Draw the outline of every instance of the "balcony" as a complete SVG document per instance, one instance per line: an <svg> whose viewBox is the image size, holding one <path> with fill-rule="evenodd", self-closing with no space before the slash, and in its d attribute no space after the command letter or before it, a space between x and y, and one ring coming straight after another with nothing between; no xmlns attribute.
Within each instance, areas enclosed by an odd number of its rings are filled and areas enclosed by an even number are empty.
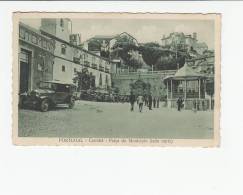
<svg viewBox="0 0 243 195"><path fill-rule="evenodd" d="M90 67L90 62L88 61L84 61L84 66L86 67Z"/></svg>
<svg viewBox="0 0 243 195"><path fill-rule="evenodd" d="M106 73L109 73L110 71L110 69L106 67L105 70Z"/></svg>
<svg viewBox="0 0 243 195"><path fill-rule="evenodd" d="M99 68L100 71L104 71L104 67L100 65Z"/></svg>
<svg viewBox="0 0 243 195"><path fill-rule="evenodd" d="M90 66L94 69L97 69L97 64L93 63L92 62L92 66Z"/></svg>
<svg viewBox="0 0 243 195"><path fill-rule="evenodd" d="M80 59L76 57L73 57L73 62L77 64L80 64Z"/></svg>

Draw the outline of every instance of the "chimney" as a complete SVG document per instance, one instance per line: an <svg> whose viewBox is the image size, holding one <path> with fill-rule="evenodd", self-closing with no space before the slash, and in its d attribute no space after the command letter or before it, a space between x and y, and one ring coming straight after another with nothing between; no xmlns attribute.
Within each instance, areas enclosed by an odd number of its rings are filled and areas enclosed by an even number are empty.
<svg viewBox="0 0 243 195"><path fill-rule="evenodd" d="M197 39L197 33L195 31L193 34L193 37L196 41Z"/></svg>
<svg viewBox="0 0 243 195"><path fill-rule="evenodd" d="M76 45L77 46L81 44L81 35L79 34L71 34L70 37L70 42L72 45Z"/></svg>

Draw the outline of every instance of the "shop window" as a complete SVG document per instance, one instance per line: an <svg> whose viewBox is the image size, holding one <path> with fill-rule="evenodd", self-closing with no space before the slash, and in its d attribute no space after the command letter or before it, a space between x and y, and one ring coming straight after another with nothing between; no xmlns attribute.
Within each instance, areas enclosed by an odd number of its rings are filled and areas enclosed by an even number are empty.
<svg viewBox="0 0 243 195"><path fill-rule="evenodd" d="M65 72L65 66L63 64L62 68L62 72Z"/></svg>

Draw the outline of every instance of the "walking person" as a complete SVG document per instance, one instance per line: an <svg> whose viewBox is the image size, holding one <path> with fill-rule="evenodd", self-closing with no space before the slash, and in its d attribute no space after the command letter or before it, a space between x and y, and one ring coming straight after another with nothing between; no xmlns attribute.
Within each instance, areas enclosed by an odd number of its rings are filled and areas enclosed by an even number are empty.
<svg viewBox="0 0 243 195"><path fill-rule="evenodd" d="M146 107L148 104L148 100L147 95L144 96L144 101Z"/></svg>
<svg viewBox="0 0 243 195"><path fill-rule="evenodd" d="M144 99L142 95L139 95L137 99L137 100L139 107L139 112L142 112Z"/></svg>
<svg viewBox="0 0 243 195"><path fill-rule="evenodd" d="M197 100L195 98L193 101L193 110L195 114L197 111Z"/></svg>
<svg viewBox="0 0 243 195"><path fill-rule="evenodd" d="M156 103L158 109L159 107L160 97L158 95L156 98Z"/></svg>
<svg viewBox="0 0 243 195"><path fill-rule="evenodd" d="M149 94L148 98L148 102L149 110L152 110L152 101L153 99L151 94Z"/></svg>
<svg viewBox="0 0 243 195"><path fill-rule="evenodd" d="M179 97L177 101L178 111L180 111L182 107L183 103L183 101L182 97Z"/></svg>
<svg viewBox="0 0 243 195"><path fill-rule="evenodd" d="M153 96L153 107L156 108L156 98L157 97Z"/></svg>
<svg viewBox="0 0 243 195"><path fill-rule="evenodd" d="M133 93L132 91L129 98L129 99L131 106L130 110L133 111L134 109L134 104L136 100L136 98L134 94Z"/></svg>

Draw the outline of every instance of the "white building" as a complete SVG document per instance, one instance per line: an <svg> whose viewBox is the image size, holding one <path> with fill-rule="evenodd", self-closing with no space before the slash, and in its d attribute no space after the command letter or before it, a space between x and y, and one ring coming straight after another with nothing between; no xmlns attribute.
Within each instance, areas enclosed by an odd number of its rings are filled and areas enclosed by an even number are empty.
<svg viewBox="0 0 243 195"><path fill-rule="evenodd" d="M96 87L105 88L111 85L111 78L110 74L112 67L113 63L107 59L101 57L80 47L78 47L81 37L80 35L73 35L71 27L72 27L71 21L68 19L59 18L57 19L42 19L41 22L41 28L40 26L41 33L55 41L55 45L53 71L53 80L56 80L68 82L73 82L73 79L75 76L76 71L80 71L84 68L87 68L90 73L95 77L95 81Z"/></svg>

